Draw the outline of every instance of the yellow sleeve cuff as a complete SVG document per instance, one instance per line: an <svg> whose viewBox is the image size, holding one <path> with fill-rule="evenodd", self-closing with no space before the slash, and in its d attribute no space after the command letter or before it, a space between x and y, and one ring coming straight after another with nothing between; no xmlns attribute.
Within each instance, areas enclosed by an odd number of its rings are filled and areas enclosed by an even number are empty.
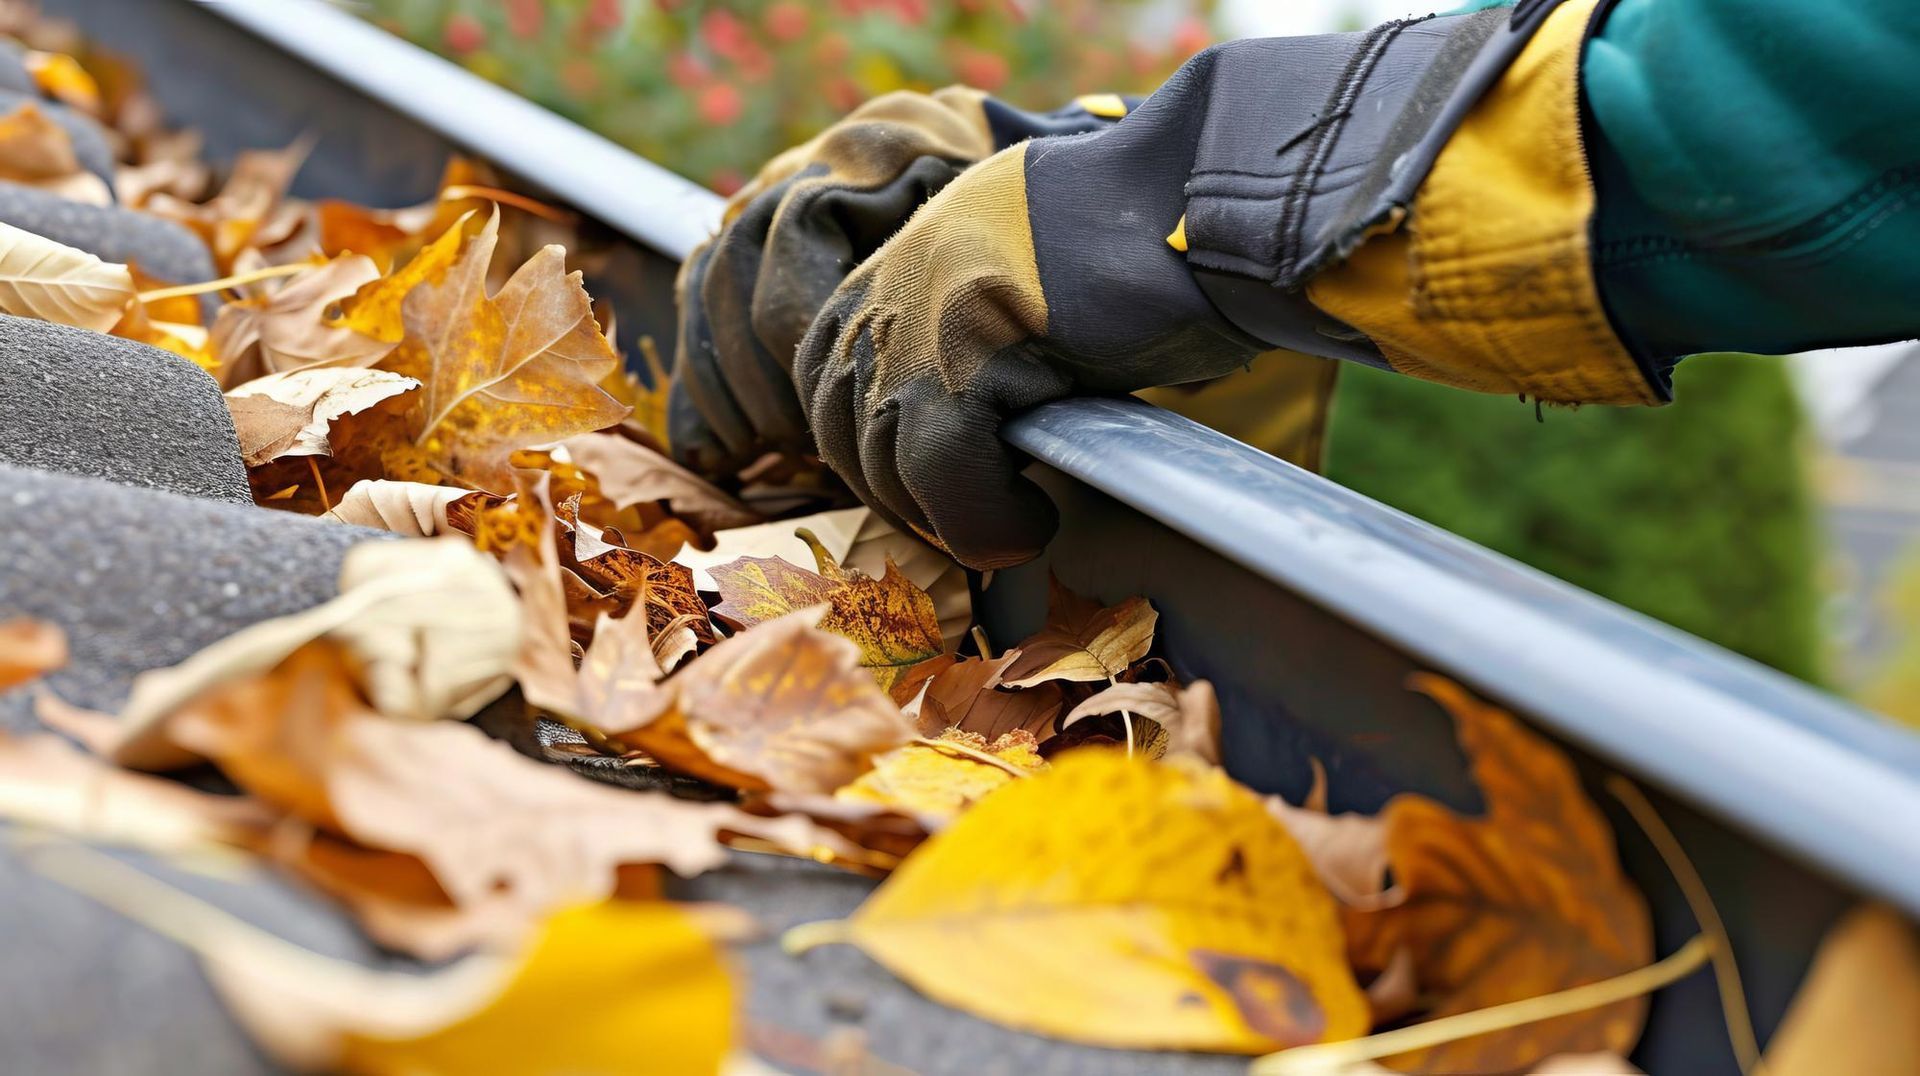
<svg viewBox="0 0 1920 1076"><path fill-rule="evenodd" d="M1607 320L1593 274L1588 235L1595 197L1581 142L1577 77L1583 39L1597 0L1572 0L1559 6L1443 148L1400 230L1370 238L1345 263L1327 268L1308 284L1308 296L1319 308L1367 334L1397 371L1454 386L1569 403L1654 404L1661 401Z"/></svg>

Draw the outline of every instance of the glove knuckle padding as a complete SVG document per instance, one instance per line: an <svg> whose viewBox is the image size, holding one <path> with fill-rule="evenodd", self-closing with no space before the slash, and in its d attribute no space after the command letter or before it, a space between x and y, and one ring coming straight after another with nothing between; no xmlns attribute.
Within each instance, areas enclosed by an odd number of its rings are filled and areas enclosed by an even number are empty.
<svg viewBox="0 0 1920 1076"><path fill-rule="evenodd" d="M720 369L703 293L714 244L710 242L696 249L683 264L675 285L680 315L677 330L673 384L669 402L669 440L676 454L690 464L707 469L724 465L725 460L747 451L754 436Z"/></svg>

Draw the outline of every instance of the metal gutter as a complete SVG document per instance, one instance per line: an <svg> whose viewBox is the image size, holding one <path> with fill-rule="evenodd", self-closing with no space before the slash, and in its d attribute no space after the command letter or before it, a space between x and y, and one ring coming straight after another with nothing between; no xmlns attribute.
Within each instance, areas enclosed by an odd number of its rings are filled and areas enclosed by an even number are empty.
<svg viewBox="0 0 1920 1076"><path fill-rule="evenodd" d="M1554 732L1836 875L1920 915L1920 844L1910 834L1920 814L1920 740L1828 695L1543 575L1179 417L1132 400L1080 399L1048 405L1008 423L1004 436L1025 452L1436 667L1502 698ZM719 198L610 142L335 8L313 1L201 3L218 14L478 154L544 184L552 193L642 243L678 259L709 233L719 217Z"/></svg>

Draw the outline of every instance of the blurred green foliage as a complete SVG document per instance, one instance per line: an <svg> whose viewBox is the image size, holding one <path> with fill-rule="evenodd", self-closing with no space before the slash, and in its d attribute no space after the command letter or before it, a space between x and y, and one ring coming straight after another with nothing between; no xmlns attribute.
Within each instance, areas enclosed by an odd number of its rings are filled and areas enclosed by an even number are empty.
<svg viewBox="0 0 1920 1076"><path fill-rule="evenodd" d="M1862 703L1881 713L1910 725L1920 727L1920 546L1916 546L1904 555L1880 596L1893 641L1861 696Z"/></svg>
<svg viewBox="0 0 1920 1076"><path fill-rule="evenodd" d="M1532 403L1464 392L1362 367L1343 371L1331 427L1327 473L1337 481L1521 561L1803 679L1821 680L1823 646L1815 514L1804 466L1805 422L1782 360L1740 354L1688 357L1676 371L1676 403L1660 409L1546 408L1537 422ZM1912 601L1920 608L1920 573L1915 574Z"/></svg>
<svg viewBox="0 0 1920 1076"><path fill-rule="evenodd" d="M980 87L1026 107L1052 110L1082 93L1149 91L1186 58L1210 42L1212 0L456 0L369 0L367 11L380 24L723 193L730 193L772 155L807 138L867 98L900 88L927 90L955 82Z"/></svg>

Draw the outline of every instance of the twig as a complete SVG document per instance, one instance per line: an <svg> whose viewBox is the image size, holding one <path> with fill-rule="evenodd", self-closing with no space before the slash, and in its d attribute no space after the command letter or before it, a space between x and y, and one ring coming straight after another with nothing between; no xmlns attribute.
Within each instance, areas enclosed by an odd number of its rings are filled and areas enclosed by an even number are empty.
<svg viewBox="0 0 1920 1076"><path fill-rule="evenodd" d="M1355 1039L1295 1047L1262 1057L1253 1063L1249 1076L1331 1076L1359 1063L1500 1030L1576 1013L1636 997L1677 981L1710 961L1716 945L1706 935L1697 935L1672 954L1656 962L1615 977L1543 995L1440 1018Z"/></svg>
<svg viewBox="0 0 1920 1076"><path fill-rule="evenodd" d="M1757 1076L1761 1069L1761 1057L1735 955L1727 931L1706 886L1674 834L1637 786L1617 773L1607 778L1604 786L1625 807L1652 844L1674 878L1704 934L1714 941L1713 965L1725 1025L1737 1062L1745 1075Z"/></svg>
<svg viewBox="0 0 1920 1076"><path fill-rule="evenodd" d="M317 460L315 456L310 455L305 457L317 486L325 511L332 511L332 505L322 476L317 464Z"/></svg>
<svg viewBox="0 0 1920 1076"><path fill-rule="evenodd" d="M314 267L310 264L302 262L269 267L205 282L163 288L137 293L136 298L142 305L172 298L191 296L232 288L267 279L293 275Z"/></svg>
<svg viewBox="0 0 1920 1076"><path fill-rule="evenodd" d="M1014 776L1023 778L1031 776L1029 772L995 755L955 741L916 737L910 742L936 749L945 750L1000 768Z"/></svg>

